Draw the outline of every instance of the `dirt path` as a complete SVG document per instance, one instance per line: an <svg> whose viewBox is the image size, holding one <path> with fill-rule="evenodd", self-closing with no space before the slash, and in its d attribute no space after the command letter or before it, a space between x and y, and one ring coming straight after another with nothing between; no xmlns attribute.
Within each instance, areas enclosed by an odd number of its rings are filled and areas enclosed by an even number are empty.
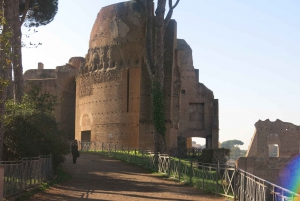
<svg viewBox="0 0 300 201"><path fill-rule="evenodd" d="M70 155L67 156L67 160L62 166L74 177L69 181L38 194L28 200L31 201L59 201L100 200L104 201L109 200L127 201L154 200L159 200L186 201L190 200L205 201L225 201L227 198L213 195L207 195L197 189L148 173L143 169L102 155L86 154L81 154L81 157L78 159L77 164L72 164L72 160Z"/></svg>

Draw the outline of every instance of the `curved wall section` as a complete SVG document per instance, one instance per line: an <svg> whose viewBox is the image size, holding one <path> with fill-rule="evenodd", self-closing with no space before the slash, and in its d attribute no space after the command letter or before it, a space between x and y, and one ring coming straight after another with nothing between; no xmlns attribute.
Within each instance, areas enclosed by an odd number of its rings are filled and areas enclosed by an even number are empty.
<svg viewBox="0 0 300 201"><path fill-rule="evenodd" d="M102 8L98 15L91 33L89 50L86 56L86 63L80 67L80 74L76 81L76 139L81 140L83 132L86 138L86 133L90 132L90 140L95 141L115 144L132 148L139 148L139 123L140 101L140 86L141 66L144 62L143 61L145 21L137 3L133 2L125 2ZM83 125L81 121L84 115L91 119L89 127Z"/></svg>

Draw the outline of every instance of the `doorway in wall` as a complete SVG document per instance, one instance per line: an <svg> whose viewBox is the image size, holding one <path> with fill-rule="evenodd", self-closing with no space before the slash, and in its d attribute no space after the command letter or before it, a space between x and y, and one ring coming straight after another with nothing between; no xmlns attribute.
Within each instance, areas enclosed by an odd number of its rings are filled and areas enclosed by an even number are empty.
<svg viewBox="0 0 300 201"><path fill-rule="evenodd" d="M86 142L89 141L87 142L91 141L91 131L89 130L87 131L81 131L81 140L82 142Z"/></svg>
<svg viewBox="0 0 300 201"><path fill-rule="evenodd" d="M204 138L196 137L192 137L192 146L195 148L202 148L200 149L206 148L206 139Z"/></svg>

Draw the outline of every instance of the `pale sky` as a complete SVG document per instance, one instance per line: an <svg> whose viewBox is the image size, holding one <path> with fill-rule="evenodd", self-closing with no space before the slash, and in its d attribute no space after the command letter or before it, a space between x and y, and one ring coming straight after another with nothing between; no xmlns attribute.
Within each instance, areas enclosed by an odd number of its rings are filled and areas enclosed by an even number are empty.
<svg viewBox="0 0 300 201"><path fill-rule="evenodd" d="M219 102L220 142L237 138L246 144L240 148L247 149L255 129L254 124L259 120L269 119L273 122L277 119L300 126L300 17L300 0L275 0L269 1L253 0L249 1L233 0L182 0L174 11L173 18L177 21L178 37L186 40L193 50L194 67L199 69L199 82L203 83L214 92L214 96ZM37 68L37 62L43 62L46 69L53 69L57 66L67 63L70 57L77 56L84 57L88 50L89 36L97 15L102 7L119 2L121 0L60 0L58 12L54 20L49 25L38 28L38 33L33 34L25 41L35 43L43 43L37 48L23 48L23 63L24 71Z"/></svg>

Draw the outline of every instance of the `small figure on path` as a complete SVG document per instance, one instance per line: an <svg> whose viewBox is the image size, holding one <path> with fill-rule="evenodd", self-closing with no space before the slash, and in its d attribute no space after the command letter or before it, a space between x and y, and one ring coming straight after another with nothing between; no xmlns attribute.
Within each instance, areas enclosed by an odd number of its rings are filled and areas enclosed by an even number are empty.
<svg viewBox="0 0 300 201"><path fill-rule="evenodd" d="M78 144L77 140L74 140L71 145L71 149L73 158L73 164L75 164L77 159L78 156L79 158Z"/></svg>

